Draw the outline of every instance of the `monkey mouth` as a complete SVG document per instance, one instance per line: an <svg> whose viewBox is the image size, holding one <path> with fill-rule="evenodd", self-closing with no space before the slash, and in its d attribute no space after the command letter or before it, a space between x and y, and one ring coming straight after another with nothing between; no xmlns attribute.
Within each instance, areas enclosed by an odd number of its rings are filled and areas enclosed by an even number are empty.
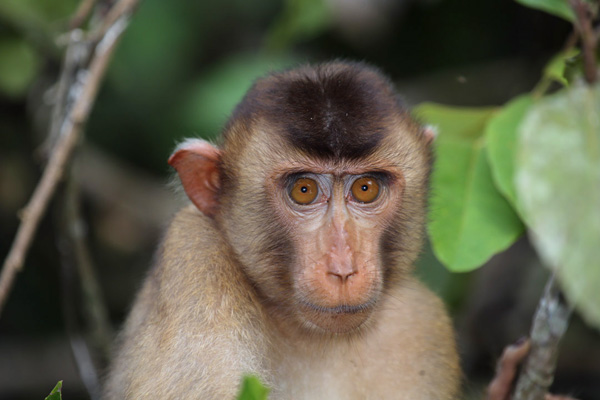
<svg viewBox="0 0 600 400"><path fill-rule="evenodd" d="M346 315L357 314L367 312L371 310L375 304L375 300L370 300L365 303L357 305L351 305L343 304L338 306L332 307L327 307L314 304L309 302L303 301L303 305L313 311L315 311L321 314L340 315Z"/></svg>
<svg viewBox="0 0 600 400"><path fill-rule="evenodd" d="M344 334L356 330L368 320L375 305L376 301L373 299L361 304L355 305L342 304L332 307L328 307L311 303L312 302L302 301L303 309L302 313L304 322L313 330L338 334Z"/></svg>

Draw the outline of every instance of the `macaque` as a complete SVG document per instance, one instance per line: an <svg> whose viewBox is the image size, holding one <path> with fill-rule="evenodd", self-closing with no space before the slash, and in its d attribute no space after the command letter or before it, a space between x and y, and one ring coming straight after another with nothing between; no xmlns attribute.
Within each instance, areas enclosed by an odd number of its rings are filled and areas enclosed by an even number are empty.
<svg viewBox="0 0 600 400"><path fill-rule="evenodd" d="M256 374L270 389L269 399L382 399L445 400L458 398L461 374L451 322L440 300L413 277L412 268L422 246L431 159L431 134L411 118L389 81L374 68L358 63L334 62L273 74L255 82L227 123L218 147L196 138L179 144L170 159L191 202L175 216L157 252L155 264L140 291L120 337L104 391L105 399L234 399L244 374Z"/></svg>

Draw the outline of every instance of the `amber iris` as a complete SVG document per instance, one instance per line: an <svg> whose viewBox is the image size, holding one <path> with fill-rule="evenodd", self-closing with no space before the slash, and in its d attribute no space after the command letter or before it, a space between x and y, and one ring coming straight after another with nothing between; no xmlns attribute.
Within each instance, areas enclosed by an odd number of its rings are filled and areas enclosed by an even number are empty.
<svg viewBox="0 0 600 400"><path fill-rule="evenodd" d="M361 177L356 180L352 185L351 189L353 197L358 201L364 203L369 203L374 201L378 196L380 190L379 185L376 179L372 177Z"/></svg>
<svg viewBox="0 0 600 400"><path fill-rule="evenodd" d="M298 178L294 183L291 189L290 194L291 198L298 204L306 205L313 202L317 196L318 192L318 186L315 180L308 178Z"/></svg>

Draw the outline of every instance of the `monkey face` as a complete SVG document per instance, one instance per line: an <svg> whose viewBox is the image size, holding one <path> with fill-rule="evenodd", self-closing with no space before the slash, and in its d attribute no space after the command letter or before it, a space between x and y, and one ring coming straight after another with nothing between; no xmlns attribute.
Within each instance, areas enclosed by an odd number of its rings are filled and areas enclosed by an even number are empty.
<svg viewBox="0 0 600 400"><path fill-rule="evenodd" d="M385 282L398 275L413 261L417 250L412 242L420 238L422 213L405 209L406 176L413 178L412 173L404 171L409 165L385 154L390 147L359 159L316 158L302 151L290 150L285 142L271 141L265 146L265 138L271 126L255 127L258 133L248 142L244 152L236 158L245 168L235 168L235 178L225 185L222 203L225 208L219 217L244 269L259 292L287 320L311 330L339 334L356 330L368 320L385 290ZM254 158L257 151L265 152L269 157ZM413 223L417 225L411 231L402 233ZM417 154L412 160L426 160ZM423 183L410 181L410 187ZM409 207L415 206L414 200L407 203ZM423 196L419 191L412 195ZM422 197L418 202L422 208Z"/></svg>
<svg viewBox="0 0 600 400"><path fill-rule="evenodd" d="M379 246L381 237L401 200L402 188L402 177L391 173L365 169L357 165L332 166L328 169L322 167L307 171L290 173L278 179L278 192L281 198L276 214L288 225L293 226L292 243L297 253L291 276L294 297L300 319L308 326L337 333L353 330L364 323L377 303L382 289L383 269Z"/></svg>
<svg viewBox="0 0 600 400"><path fill-rule="evenodd" d="M215 149L203 142L189 142L175 153L170 162L178 169L187 193L198 208L217 223L227 243L264 304L283 319L316 331L339 333L352 331L363 326L388 286L410 268L421 246L427 181L430 165L429 143L422 129L403 108L389 82L376 71L359 65L331 63L317 68L301 68L259 80L236 109L224 132L221 149Z"/></svg>

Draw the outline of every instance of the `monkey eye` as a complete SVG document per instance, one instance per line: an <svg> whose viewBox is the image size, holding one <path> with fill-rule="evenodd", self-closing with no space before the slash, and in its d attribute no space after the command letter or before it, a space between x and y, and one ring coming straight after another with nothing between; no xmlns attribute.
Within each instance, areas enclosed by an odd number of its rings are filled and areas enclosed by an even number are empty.
<svg viewBox="0 0 600 400"><path fill-rule="evenodd" d="M311 203L315 200L317 196L319 191L317 182L315 180L308 178L304 177L302 178L298 178L293 184L290 190L290 197L297 203L303 205L307 205Z"/></svg>
<svg viewBox="0 0 600 400"><path fill-rule="evenodd" d="M352 185L351 189L352 195L357 202L366 203L370 203L374 201L378 196L380 191L380 187L378 181L374 177L368 176L357 178Z"/></svg>

